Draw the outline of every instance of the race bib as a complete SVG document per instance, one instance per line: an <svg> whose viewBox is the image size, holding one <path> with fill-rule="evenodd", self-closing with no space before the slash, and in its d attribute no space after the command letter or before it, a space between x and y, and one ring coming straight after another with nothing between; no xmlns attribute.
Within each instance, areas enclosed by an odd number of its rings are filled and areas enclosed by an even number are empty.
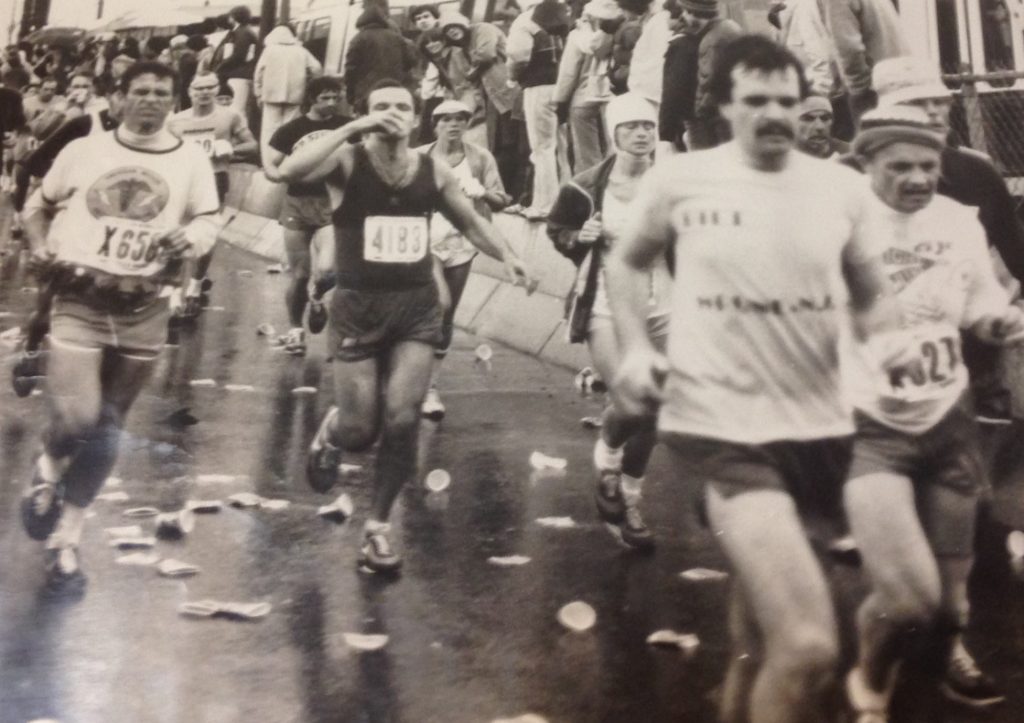
<svg viewBox="0 0 1024 723"><path fill-rule="evenodd" d="M919 344L920 363L908 369L894 370L889 374L887 396L893 397L909 402L941 397L947 388L956 382L962 362L959 338L946 329L927 333L915 334L915 343Z"/></svg>
<svg viewBox="0 0 1024 723"><path fill-rule="evenodd" d="M125 275L148 275L158 270L157 258L161 249L158 240L164 231L148 224L128 219L109 217L101 217L96 224L97 236L94 240L94 252L90 257L76 260L108 272Z"/></svg>
<svg viewBox="0 0 1024 723"><path fill-rule="evenodd" d="M364 223L364 260L379 263L414 263L424 258L429 250L429 232L426 218L419 216L369 216Z"/></svg>
<svg viewBox="0 0 1024 723"><path fill-rule="evenodd" d="M208 158L213 158L215 147L215 135L213 131L207 131L209 132L189 133L185 134L185 138L199 147Z"/></svg>

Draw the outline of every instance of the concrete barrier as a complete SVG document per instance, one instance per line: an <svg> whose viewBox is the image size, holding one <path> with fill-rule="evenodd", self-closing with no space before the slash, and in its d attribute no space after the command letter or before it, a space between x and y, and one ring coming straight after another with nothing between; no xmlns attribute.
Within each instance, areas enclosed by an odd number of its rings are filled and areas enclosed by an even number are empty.
<svg viewBox="0 0 1024 723"><path fill-rule="evenodd" d="M522 217L509 214L497 214L493 222L540 281L537 291L528 297L523 289L511 286L502 264L481 254L476 259L455 319L459 327L564 367L576 369L590 364L585 346L568 344L563 320L565 299L571 288L575 273L574 266L554 250L540 223L529 223ZM231 181L224 216L227 221L219 236L220 240L276 262L284 259L283 232L277 221L284 187L268 182L257 166L237 164L230 168ZM331 229L319 231L313 243L325 252L317 256L325 261L330 257L325 249L333 249Z"/></svg>

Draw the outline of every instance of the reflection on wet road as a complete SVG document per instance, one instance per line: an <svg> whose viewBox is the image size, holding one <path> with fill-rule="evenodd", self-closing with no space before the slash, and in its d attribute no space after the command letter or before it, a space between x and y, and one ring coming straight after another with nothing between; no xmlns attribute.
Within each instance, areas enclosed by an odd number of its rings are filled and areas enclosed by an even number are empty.
<svg viewBox="0 0 1024 723"><path fill-rule="evenodd" d="M314 339L308 358L296 360L272 348L254 332L263 321L283 326L283 277L265 275L262 261L228 250L217 261L211 310L160 359L158 372L131 415L120 461L106 492L123 491L129 499L97 501L82 544L89 591L79 602L50 602L40 598L42 550L21 531L16 509L44 420L45 395L18 400L8 387L9 363L0 368L0 722L22 723L38 718L90 722L376 721L476 723L533 712L552 722L712 721L728 645L724 624L727 582L683 580L678 573L693 567L725 569L712 537L697 521L691 483L674 477L656 452L646 498L647 516L660 544L654 557L624 553L597 522L590 497L592 432L579 419L599 413L599 400L576 395L570 373L496 346L490 369L475 361L473 337L459 336L440 383L449 414L442 423L424 423L422 470L446 469L453 482L443 493L407 488L398 505L399 544L407 559L400 581L388 582L355 571L357 536L369 498L370 460L363 454L344 459L358 466L330 496L316 495L304 482L305 449L329 401L330 381L321 340ZM187 579L163 579L152 566L117 565L105 528L139 523L148 534L153 522L123 517L124 509L148 505L174 511L190 500L225 499L241 491L291 502L286 509L232 509L198 516L195 530L180 541L159 541L156 553L199 566L201 574ZM995 574L976 596L978 631L970 636L981 662L1008 688L1011 700L988 721L1024 720L1020 643L1024 640L1024 586ZM181 602L207 599L271 603L271 614L257 622L184 618L176 611ZM17 324L32 301L17 265L8 257L0 272L1 329ZM559 608L577 599L594 607L598 621L588 633L569 633L555 620ZM646 637L660 628L696 634L701 643L694 655L648 646ZM339 527L315 513L342 491L356 501L356 519ZM535 473L528 462L534 450L569 460L566 473ZM856 571L836 571L843 610L850 611L860 591ZM386 634L388 643L379 651L359 651L345 634ZM545 517L570 517L576 525L566 528L538 524ZM524 565L497 565L489 557L529 557ZM950 710L945 721L970 720L969 716ZM293 393L300 386L318 387L319 394Z"/></svg>

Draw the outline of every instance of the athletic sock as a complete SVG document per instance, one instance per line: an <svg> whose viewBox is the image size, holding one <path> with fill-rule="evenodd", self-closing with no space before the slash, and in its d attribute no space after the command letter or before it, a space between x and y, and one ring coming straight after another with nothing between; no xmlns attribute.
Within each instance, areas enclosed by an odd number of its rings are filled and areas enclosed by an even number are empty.
<svg viewBox="0 0 1024 723"><path fill-rule="evenodd" d="M52 484L56 484L62 476L64 468L66 468L66 464L63 464L55 460L47 453L43 452L40 456L37 463L40 477L46 482Z"/></svg>
<svg viewBox="0 0 1024 723"><path fill-rule="evenodd" d="M621 478L620 490L624 501L627 507L632 507L637 505L640 501L642 494L642 489L644 481L644 477L634 477L629 475L623 474Z"/></svg>
<svg viewBox="0 0 1024 723"><path fill-rule="evenodd" d="M858 666L851 669L847 677L846 689L850 705L856 711L886 712L899 668L897 663L889 674L889 683L884 691L876 691L869 687L864 678L861 668Z"/></svg>
<svg viewBox="0 0 1024 723"><path fill-rule="evenodd" d="M391 529L390 523L378 521L368 517L364 525L364 537L374 534L388 534Z"/></svg>
<svg viewBox="0 0 1024 723"><path fill-rule="evenodd" d="M46 549L57 549L78 546L83 532L85 517L85 509L69 503L64 505L61 516L56 529L49 537L46 544Z"/></svg>
<svg viewBox="0 0 1024 723"><path fill-rule="evenodd" d="M614 448L609 446L602 437L599 437L594 448L594 463L596 468L600 471L619 471L621 467L623 455L623 447Z"/></svg>

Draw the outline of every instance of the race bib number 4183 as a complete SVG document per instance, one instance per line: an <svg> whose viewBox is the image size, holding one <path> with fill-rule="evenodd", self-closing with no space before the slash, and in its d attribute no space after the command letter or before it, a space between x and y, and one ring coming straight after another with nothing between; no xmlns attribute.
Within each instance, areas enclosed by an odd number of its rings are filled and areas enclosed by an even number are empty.
<svg viewBox="0 0 1024 723"><path fill-rule="evenodd" d="M429 250L429 232L427 218L419 216L369 216L364 223L364 260L379 263L414 263L424 258Z"/></svg>

